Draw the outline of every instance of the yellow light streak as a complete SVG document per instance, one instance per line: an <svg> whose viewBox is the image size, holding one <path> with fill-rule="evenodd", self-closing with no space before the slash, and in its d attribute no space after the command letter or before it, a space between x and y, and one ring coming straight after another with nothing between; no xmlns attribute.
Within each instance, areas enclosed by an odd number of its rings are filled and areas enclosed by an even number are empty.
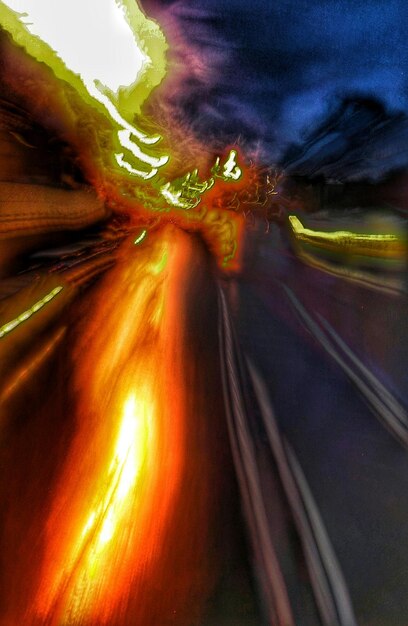
<svg viewBox="0 0 408 626"><path fill-rule="evenodd" d="M181 200L182 190L177 190L179 191L173 189L170 182L165 183L160 189L161 194L170 205L174 206L179 208L186 209L190 208L190 202Z"/></svg>
<svg viewBox="0 0 408 626"><path fill-rule="evenodd" d="M170 157L166 156L158 157L153 157L145 154L131 141L131 137L134 133L132 128L128 128L118 131L118 137L122 146L127 149L138 159L142 162L150 165L157 168L161 167L167 163ZM155 136L155 141L157 140Z"/></svg>
<svg viewBox="0 0 408 626"><path fill-rule="evenodd" d="M331 232L317 231L304 227L298 217L290 214L289 221L296 240L322 248L330 250L342 251L353 254L381 258L400 258L406 254L407 247L403 240L397 236L392 234L363 234L346 231L337 231Z"/></svg>
<svg viewBox="0 0 408 626"><path fill-rule="evenodd" d="M135 238L134 244L137 245L141 244L145 239L147 236L147 231L145 228L136 239Z"/></svg>
<svg viewBox="0 0 408 626"><path fill-rule="evenodd" d="M134 176L136 176L145 180L148 180L154 177L157 173L158 169L151 169L149 173L142 170L137 170L126 161L123 153L115 154L115 159L119 166L124 169L129 173Z"/></svg>
<svg viewBox="0 0 408 626"><path fill-rule="evenodd" d="M227 179L231 179L235 181L239 180L242 176L242 172L241 168L237 165L237 154L236 150L231 150L228 158L225 164L223 170L223 176Z"/></svg>
<svg viewBox="0 0 408 626"><path fill-rule="evenodd" d="M0 338L5 336L17 327L23 322L30 318L33 314L37 312L58 295L62 291L63 287L58 285L45 296L34 304L28 309L22 313L16 318L7 323L0 327Z"/></svg>
<svg viewBox="0 0 408 626"><path fill-rule="evenodd" d="M198 169L188 172L182 177L166 183L159 188L160 193L166 200L172 206L186 210L190 210L196 207L201 201L203 195L215 186L215 179L220 179L227 183L236 182L242 177L242 171L237 162L237 154L236 150L230 150L229 154L227 159L221 169L220 160L218 156L211 170L212 176L204 180L200 180L198 174Z"/></svg>

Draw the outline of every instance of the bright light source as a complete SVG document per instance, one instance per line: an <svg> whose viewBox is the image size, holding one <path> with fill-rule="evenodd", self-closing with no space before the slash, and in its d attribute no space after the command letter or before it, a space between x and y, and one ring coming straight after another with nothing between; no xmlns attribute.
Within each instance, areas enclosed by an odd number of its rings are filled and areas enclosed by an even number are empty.
<svg viewBox="0 0 408 626"><path fill-rule="evenodd" d="M54 50L69 69L80 76L85 84L98 80L113 92L117 92L120 86L129 86L135 82L142 68L148 60L138 44L126 18L123 7L113 0L69 0L69 2L59 2L55 0L3 0L3 3L13 10L24 15L21 20L29 31L45 42Z"/></svg>

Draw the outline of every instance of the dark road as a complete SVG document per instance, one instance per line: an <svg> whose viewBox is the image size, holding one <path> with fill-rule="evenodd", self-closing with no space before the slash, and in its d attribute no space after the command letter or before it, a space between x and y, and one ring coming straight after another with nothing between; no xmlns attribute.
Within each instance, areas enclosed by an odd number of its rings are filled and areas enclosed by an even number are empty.
<svg viewBox="0 0 408 626"><path fill-rule="evenodd" d="M408 514L408 458L406 449L408 444L407 326L408 300L405 293L392 294L327 274L300 261L289 246L286 233L273 226L270 233L254 232L248 243L245 270L242 276L223 286L235 326L241 371L247 433L253 447L252 458L248 457L238 427L236 439L246 480L257 472L259 511L254 515L254 501L249 500L250 515L264 519L269 531L259 552L269 549L274 551L292 611L292 620L296 625L399 626L407 623L406 564L408 557L408 533L405 522ZM276 598L269 596L271 614L276 610ZM267 581L264 564L258 554L258 565Z"/></svg>

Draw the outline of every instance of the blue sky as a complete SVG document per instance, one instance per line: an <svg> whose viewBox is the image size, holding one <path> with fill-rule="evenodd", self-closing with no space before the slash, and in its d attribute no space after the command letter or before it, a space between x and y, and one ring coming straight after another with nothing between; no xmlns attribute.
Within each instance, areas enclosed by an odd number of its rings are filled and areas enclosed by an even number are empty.
<svg viewBox="0 0 408 626"><path fill-rule="evenodd" d="M184 1L144 0L146 10L157 14L162 23L177 23L179 34L192 54L184 57L184 63L191 61L191 76L181 88L174 104L192 119L196 133L230 140L240 134L249 142L259 141L266 160L277 161L292 142L301 143L315 127L319 126L348 98L371 98L382 103L390 117L402 112L408 114L408 3L404 0L355 1L351 0L252 0L190 0Z"/></svg>

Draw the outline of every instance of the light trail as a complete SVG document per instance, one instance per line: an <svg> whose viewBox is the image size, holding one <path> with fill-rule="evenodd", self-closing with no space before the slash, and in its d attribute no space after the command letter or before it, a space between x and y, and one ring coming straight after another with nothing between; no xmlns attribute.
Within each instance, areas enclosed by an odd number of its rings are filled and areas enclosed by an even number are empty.
<svg viewBox="0 0 408 626"><path fill-rule="evenodd" d="M172 292L175 288L175 275L183 265L183 248L173 228L166 234L156 238L136 252L131 239L123 252L123 259L105 278L93 302L92 315L76 348L77 380L79 403L76 434L66 461L46 528L46 547L40 582L30 614L33 623L49 623L55 626L70 624L122 624L120 615L132 601L142 571L146 575L160 558L166 527L179 487L184 455L183 442L184 417L182 397L185 392L179 343L180 315L172 312L180 306ZM140 609L133 607L132 616Z"/></svg>
<svg viewBox="0 0 408 626"><path fill-rule="evenodd" d="M322 248L349 252L349 253L381 258L400 258L406 255L406 246L400 237L392 234L364 234L345 231L324 232L305 228L296 216L290 214L289 222L296 240Z"/></svg>
<svg viewBox="0 0 408 626"><path fill-rule="evenodd" d="M222 525L221 491L228 486L223 458L226 444L217 360L216 329L216 299L211 260L201 240L172 226L150 231L142 246L134 246L134 231L116 251L115 265L67 310L63 328L43 335L5 375L1 392L4 401L0 485L7 517L2 533L3 575L0 597L0 622L8 626L128 626L132 624L155 626L165 624L169 617L179 626L197 623L213 581Z"/></svg>
<svg viewBox="0 0 408 626"><path fill-rule="evenodd" d="M61 328L53 332L45 344L34 356L30 354L29 356L17 370L11 374L5 382L4 388L0 392L0 407L19 390L47 359L61 341L65 334L67 328Z"/></svg>
<svg viewBox="0 0 408 626"><path fill-rule="evenodd" d="M17 317L10 321L0 327L0 338L2 338L13 330L41 309L58 295L62 291L63 287L62 286L58 286L53 289L41 299L33 304L30 308L26 310Z"/></svg>
<svg viewBox="0 0 408 626"><path fill-rule="evenodd" d="M139 245L144 241L147 236L147 230L145 229L143 229L141 233L139 235L135 240L134 243L135 245Z"/></svg>

